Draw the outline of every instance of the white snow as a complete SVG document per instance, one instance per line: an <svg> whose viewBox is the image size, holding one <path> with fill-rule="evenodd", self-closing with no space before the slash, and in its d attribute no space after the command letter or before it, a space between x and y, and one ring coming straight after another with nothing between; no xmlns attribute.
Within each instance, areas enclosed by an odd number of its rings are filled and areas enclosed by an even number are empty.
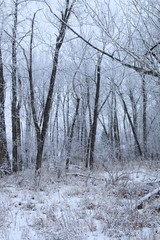
<svg viewBox="0 0 160 240"><path fill-rule="evenodd" d="M160 201L152 199L144 209L140 210L133 209L134 203L144 196L158 187L160 179L160 175L157 169L151 169L147 166L139 168L135 167L134 169L127 168L118 170L112 169L105 171L103 169L94 171L90 173L84 170L78 170L75 177L73 169L66 173L62 173L61 177L57 180L57 173L53 170L43 170L40 184L37 190L34 186L34 181L33 172L28 170L11 176L5 176L1 179L0 186L0 213L0 240L75 240L107 240L148 239L160 239Z"/></svg>

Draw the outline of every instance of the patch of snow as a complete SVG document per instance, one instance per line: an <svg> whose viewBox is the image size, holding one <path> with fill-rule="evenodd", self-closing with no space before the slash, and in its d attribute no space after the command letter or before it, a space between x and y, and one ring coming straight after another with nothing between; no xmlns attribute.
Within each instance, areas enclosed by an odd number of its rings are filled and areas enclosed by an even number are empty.
<svg viewBox="0 0 160 240"><path fill-rule="evenodd" d="M93 172L87 172L80 169L77 175L75 175L73 169L67 174L64 172L59 180L53 172L43 172L40 185L38 189L34 188L32 173L26 172L15 175L7 176L1 179L0 188L1 193L0 200L0 209L1 213L0 220L0 240L76 240L126 240L131 239L140 240L144 239L151 240L153 235L156 240L160 239L160 229L159 214L157 206L158 200L150 207L146 207L146 209L138 210L133 209L134 203L150 192L154 191L158 186L158 179L156 171L144 168L140 169L134 171L126 168L125 171L111 169L110 173L103 172L98 170Z"/></svg>

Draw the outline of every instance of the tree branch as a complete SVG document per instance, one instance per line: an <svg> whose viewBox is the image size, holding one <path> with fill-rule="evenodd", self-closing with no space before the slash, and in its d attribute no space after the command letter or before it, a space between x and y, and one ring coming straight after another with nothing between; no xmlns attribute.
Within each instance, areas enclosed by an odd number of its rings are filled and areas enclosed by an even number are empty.
<svg viewBox="0 0 160 240"><path fill-rule="evenodd" d="M135 71L139 73L143 73L143 74L152 76L160 78L160 74L159 72L154 70L155 69L149 69L149 65L147 70L145 67L139 67L123 62L124 61L119 58L115 57L114 58L114 54L111 54L97 47L88 40L86 39L76 31L70 26L62 19L55 14L52 10L52 9L46 1L45 2L50 11L57 19L65 24L67 28L71 31L78 37L83 41L89 45L90 47L103 54L111 59L116 61L120 63L122 65ZM141 59L137 60L137 57L132 54L132 56L135 60L144 65L144 64ZM152 50L156 47L157 46L154 46ZM74 2L76 0L72 1Z"/></svg>

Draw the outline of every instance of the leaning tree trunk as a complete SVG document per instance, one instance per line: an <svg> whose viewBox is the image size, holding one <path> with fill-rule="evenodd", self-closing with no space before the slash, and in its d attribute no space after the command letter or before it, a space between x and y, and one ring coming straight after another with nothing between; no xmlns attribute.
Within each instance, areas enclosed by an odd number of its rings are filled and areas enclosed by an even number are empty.
<svg viewBox="0 0 160 240"><path fill-rule="evenodd" d="M62 16L58 35L56 39L56 42L54 55L52 65L52 69L47 97L44 107L42 118L42 126L39 124L35 105L35 99L33 81L32 63L33 55L33 45L34 25L36 13L34 15L32 22L31 34L30 45L30 58L29 63L27 60L29 77L30 91L31 105L34 124L36 132L37 140L37 153L36 160L35 179L40 176L40 172L42 164L43 150L47 132L50 114L51 109L52 105L52 101L57 72L58 62L60 50L62 46L64 39L66 31L67 25L67 23L71 14L72 10L75 0L72 1L72 4L69 3L69 0L66 0L66 6L64 11L61 16ZM49 8L53 15L54 15L49 5L48 6Z"/></svg>
<svg viewBox="0 0 160 240"><path fill-rule="evenodd" d="M133 122L134 130L137 136L138 132L138 117L137 106L137 102L139 102L135 100L137 99L135 99L133 90L130 89L129 92L129 96L131 103L132 108ZM138 152L136 140L134 144L135 153L135 157L139 156L138 155Z"/></svg>
<svg viewBox="0 0 160 240"><path fill-rule="evenodd" d="M131 117L128 111L128 109L125 101L121 93L120 96L124 106L124 110L128 118L129 123L131 127L134 139L136 143L138 151L140 157L142 157L142 152L140 144L136 133L135 130Z"/></svg>

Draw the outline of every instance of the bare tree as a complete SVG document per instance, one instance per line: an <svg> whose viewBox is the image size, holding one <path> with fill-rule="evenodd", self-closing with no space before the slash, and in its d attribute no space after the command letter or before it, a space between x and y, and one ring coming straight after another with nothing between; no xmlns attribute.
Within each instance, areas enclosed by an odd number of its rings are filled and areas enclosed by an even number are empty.
<svg viewBox="0 0 160 240"><path fill-rule="evenodd" d="M113 44L113 48L116 49L111 52L107 51L96 46L97 45L88 40L66 23L67 28L69 29L78 37L92 48L106 56L111 59L119 63L123 66L133 70L139 73L142 73L146 75L151 76L158 78L160 77L159 68L157 67L159 63L159 58L157 49L160 47L160 41L153 39L152 43L147 44L147 40L142 38L142 43L144 44L146 51L141 55L138 47L134 52L133 47L130 43L134 42L129 40L133 38L134 28L128 32L126 32L126 27L119 28L117 21L115 23L115 18L111 14L109 3L104 2L105 5L108 4L108 8L111 16L110 20L112 23L112 29L116 26L113 32L117 31L116 37L109 32L108 27L107 21L104 22L102 19L106 19L106 12L101 9L101 15L99 15L99 8L97 7L97 11L88 5L90 4L84 1L87 6L87 12L89 8L90 9L94 18L95 24L99 27L106 37L110 39ZM159 19L158 14L159 9L156 8L156 3L153 4L152 9L156 10L157 12L155 15L150 9L146 9L141 1L138 2L133 0L133 6L139 14L143 13L138 9L138 7L146 13L145 19L142 18L142 25L146 30L146 24L147 18L146 16L149 16L149 18L152 23L152 27L159 30L159 27L156 22ZM121 40L121 34L123 40L123 35L125 35L129 38L125 38L129 42L120 42L119 39ZM135 29L139 32L140 37L141 30L135 25ZM153 36L152 32L149 32L147 27L147 34ZM56 18L63 22L55 13ZM134 24L129 22L131 27ZM123 10L123 14L127 15L126 14ZM145 38L149 37L147 35L146 34ZM149 6L152 6L146 2ZM123 28L125 32L122 31ZM129 43L129 47L125 48L127 47ZM151 18L154 16L154 19ZM128 19L125 20L128 21Z"/></svg>
<svg viewBox="0 0 160 240"><path fill-rule="evenodd" d="M37 146L36 167L36 175L37 177L40 173L42 162L43 152L48 126L51 108L52 106L52 100L53 94L56 78L58 64L59 54L61 47L63 43L66 31L66 25L70 17L74 4L75 0L70 3L70 1L66 0L66 5L64 10L61 15L61 21L58 34L56 40L56 42L54 54L52 65L52 70L50 78L50 82L46 100L45 102L44 109L42 115L42 124L41 126L39 125L36 111L35 102L35 98L33 82L33 71L32 73L33 65L33 60L32 62L33 54L33 45L34 29L34 25L36 13L34 15L32 22L31 36L30 45L30 58L28 71L29 73L30 95L31 100L31 104L33 119L35 127L37 140ZM50 10L52 11L51 7Z"/></svg>

